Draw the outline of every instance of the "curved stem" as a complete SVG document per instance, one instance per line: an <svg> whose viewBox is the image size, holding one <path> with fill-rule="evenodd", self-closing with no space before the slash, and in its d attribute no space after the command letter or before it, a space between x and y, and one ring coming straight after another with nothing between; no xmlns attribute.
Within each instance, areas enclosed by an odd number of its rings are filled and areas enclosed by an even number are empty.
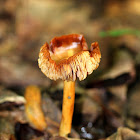
<svg viewBox="0 0 140 140"><path fill-rule="evenodd" d="M38 130L42 131L46 129L47 125L44 114L41 107L41 93L40 89L36 86L31 86L33 85L29 86L28 86L25 91L25 95L24 95L26 100L25 109L25 114L28 121L32 126Z"/></svg>
<svg viewBox="0 0 140 140"><path fill-rule="evenodd" d="M62 114L62 117L59 131L59 135L62 136L66 137L71 131L71 127L73 114L74 107L75 93L75 82L71 81L64 81L64 85L63 98Z"/></svg>

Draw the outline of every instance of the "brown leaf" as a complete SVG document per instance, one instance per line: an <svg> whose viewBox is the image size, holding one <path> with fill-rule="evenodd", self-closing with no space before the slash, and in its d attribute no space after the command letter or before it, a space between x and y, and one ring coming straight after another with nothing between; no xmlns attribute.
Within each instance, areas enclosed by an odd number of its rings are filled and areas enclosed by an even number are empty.
<svg viewBox="0 0 140 140"><path fill-rule="evenodd" d="M117 132L111 136L105 139L108 140L139 140L140 139L140 135L136 133L130 129L123 127L119 127L121 128L118 128Z"/></svg>
<svg viewBox="0 0 140 140"><path fill-rule="evenodd" d="M95 102L89 98L84 98L83 104L82 107L82 112L81 112L85 117L84 116L84 121L93 122L94 122L101 113L102 109L101 106L100 106Z"/></svg>
<svg viewBox="0 0 140 140"><path fill-rule="evenodd" d="M68 139L63 137L57 136L50 138L50 140L68 140Z"/></svg>
<svg viewBox="0 0 140 140"><path fill-rule="evenodd" d="M131 55L130 54L130 53L122 49L121 51L121 49L117 51L113 54L113 65L106 73L101 76L101 79L111 79L116 78L116 77L125 73L131 73L133 76L135 73L134 66L134 62Z"/></svg>
<svg viewBox="0 0 140 140"><path fill-rule="evenodd" d="M42 85L49 86L50 83L48 79L40 72L38 67L36 63L36 65L35 67L30 64L23 62L19 57L15 56L11 56L8 60L7 57L4 57L0 58L0 81L8 86L23 86L31 84Z"/></svg>
<svg viewBox="0 0 140 140"><path fill-rule="evenodd" d="M129 93L130 95L128 101L128 106L127 109L128 107L128 111L129 115L131 115L139 118L140 116L140 84L139 83L133 87Z"/></svg>
<svg viewBox="0 0 140 140"><path fill-rule="evenodd" d="M23 96L20 96L13 92L9 90L7 90L3 88L2 90L1 88L0 95L0 104L7 102L13 102L17 104L24 104L25 102L25 100Z"/></svg>
<svg viewBox="0 0 140 140"><path fill-rule="evenodd" d="M0 133L0 140L16 140L15 136L11 134L4 133Z"/></svg>
<svg viewBox="0 0 140 140"><path fill-rule="evenodd" d="M134 80L135 76L135 72L134 59L133 61L132 57L128 51L121 49L118 50L114 52L112 52L113 54L112 53L113 58L112 67L105 72L97 79L95 80L97 81L91 81L89 84L88 82L86 86L87 88L100 87L106 87L119 85L124 84L126 84L133 81L131 80Z"/></svg>
<svg viewBox="0 0 140 140"><path fill-rule="evenodd" d="M123 101L125 101L127 96L127 85L125 84L121 84L123 85L115 86L108 87L108 90L114 95L118 98L122 100Z"/></svg>

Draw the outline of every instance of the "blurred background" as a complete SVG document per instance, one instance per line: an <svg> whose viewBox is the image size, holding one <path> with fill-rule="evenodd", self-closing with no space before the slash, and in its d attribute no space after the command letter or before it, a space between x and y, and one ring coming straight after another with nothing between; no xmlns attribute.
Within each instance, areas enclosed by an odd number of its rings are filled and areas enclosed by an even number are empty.
<svg viewBox="0 0 140 140"><path fill-rule="evenodd" d="M91 140L94 140L107 137L118 131L117 129L124 126L136 131L135 132L140 133L140 52L140 0L70 0L72 1L64 0L0 0L0 111L0 126L4 115L3 115L5 111L9 111L9 105L10 103L10 112L20 110L21 114L23 111L24 103L17 100L15 96L24 95L25 88L29 85L35 85L39 87L46 97L50 99L51 104L54 102L61 115L62 93L63 89L61 81L52 81L43 74L38 67L38 56L41 46L46 42L50 42L53 37L74 33L79 34L83 34L90 48L91 43L97 41L100 47L102 56L99 68L83 81L77 81L76 90L76 99L74 116L73 120L74 136ZM7 132L15 135L18 133L25 134L21 129L15 130L18 121L18 128L21 128L21 120L14 117L14 123L10 129L13 132ZM60 122L60 118L55 119L55 114L51 114L50 117L55 122ZM15 98L12 105L7 97ZM4 133L3 128L0 128L0 133ZM48 101L45 105L48 106ZM50 112L47 112L48 117ZM9 104L4 104L8 102Z"/></svg>

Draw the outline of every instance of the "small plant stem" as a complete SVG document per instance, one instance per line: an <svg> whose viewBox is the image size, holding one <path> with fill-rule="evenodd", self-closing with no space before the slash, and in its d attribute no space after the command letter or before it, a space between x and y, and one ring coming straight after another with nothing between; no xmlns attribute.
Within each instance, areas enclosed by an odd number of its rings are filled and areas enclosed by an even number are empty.
<svg viewBox="0 0 140 140"><path fill-rule="evenodd" d="M71 81L64 81L64 85L63 98L62 114L62 117L59 131L59 135L62 136L67 137L67 136L71 131L72 120L74 108L75 92L75 82Z"/></svg>

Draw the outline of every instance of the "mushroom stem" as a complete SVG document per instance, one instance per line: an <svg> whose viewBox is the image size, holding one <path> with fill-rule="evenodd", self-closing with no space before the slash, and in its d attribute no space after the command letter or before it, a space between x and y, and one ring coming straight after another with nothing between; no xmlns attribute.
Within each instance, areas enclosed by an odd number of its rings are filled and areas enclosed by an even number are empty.
<svg viewBox="0 0 140 140"><path fill-rule="evenodd" d="M32 126L38 130L42 131L46 129L47 126L44 114L43 113L41 106L41 93L40 89L36 86L28 86L25 91L25 97L26 101L25 108L25 114L27 119L31 126Z"/></svg>
<svg viewBox="0 0 140 140"><path fill-rule="evenodd" d="M72 118L74 109L75 92L75 82L71 81L64 81L64 85L63 98L62 114L62 117L59 131L59 135L62 136L67 137L67 136L71 131Z"/></svg>

